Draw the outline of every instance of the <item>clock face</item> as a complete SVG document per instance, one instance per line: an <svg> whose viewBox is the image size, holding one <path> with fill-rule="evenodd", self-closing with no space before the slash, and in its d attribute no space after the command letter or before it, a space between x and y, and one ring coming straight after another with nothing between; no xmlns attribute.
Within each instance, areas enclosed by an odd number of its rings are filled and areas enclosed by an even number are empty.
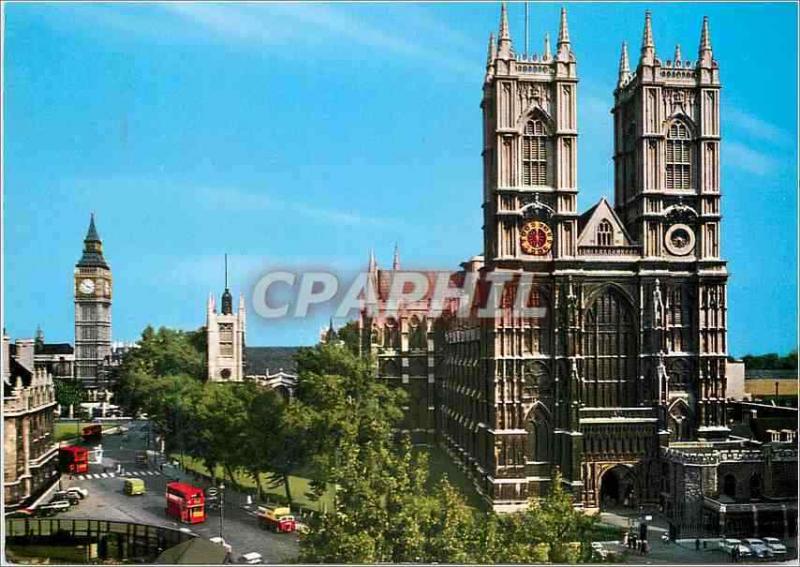
<svg viewBox="0 0 800 567"><path fill-rule="evenodd" d="M548 253L552 247L553 237L552 231L546 223L539 221L531 221L522 226L520 237L521 247L524 253L532 255L544 255Z"/></svg>
<svg viewBox="0 0 800 567"><path fill-rule="evenodd" d="M94 293L95 286L94 281L90 279L85 279L80 282L79 286L79 290L81 294L88 295Z"/></svg>
<svg viewBox="0 0 800 567"><path fill-rule="evenodd" d="M668 251L674 255L681 256L689 254L694 249L695 241L695 237L692 228L684 224L675 224L668 229L665 235L664 243Z"/></svg>

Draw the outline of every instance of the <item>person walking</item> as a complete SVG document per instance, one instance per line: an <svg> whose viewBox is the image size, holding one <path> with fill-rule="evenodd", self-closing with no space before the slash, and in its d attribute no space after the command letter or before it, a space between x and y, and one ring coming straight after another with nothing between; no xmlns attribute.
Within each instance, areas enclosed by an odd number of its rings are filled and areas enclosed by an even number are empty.
<svg viewBox="0 0 800 567"><path fill-rule="evenodd" d="M700 550L700 539L698 538L696 538L695 543L695 549L698 553Z"/></svg>

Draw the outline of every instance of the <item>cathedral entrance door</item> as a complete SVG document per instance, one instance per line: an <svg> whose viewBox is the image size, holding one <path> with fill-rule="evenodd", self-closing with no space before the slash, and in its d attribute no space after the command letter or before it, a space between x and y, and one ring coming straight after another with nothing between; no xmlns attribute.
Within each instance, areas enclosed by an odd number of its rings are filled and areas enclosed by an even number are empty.
<svg viewBox="0 0 800 567"><path fill-rule="evenodd" d="M617 465L605 471L600 478L600 504L601 510L608 510L625 507L626 508L634 507L635 503L635 477L628 467L621 465Z"/></svg>

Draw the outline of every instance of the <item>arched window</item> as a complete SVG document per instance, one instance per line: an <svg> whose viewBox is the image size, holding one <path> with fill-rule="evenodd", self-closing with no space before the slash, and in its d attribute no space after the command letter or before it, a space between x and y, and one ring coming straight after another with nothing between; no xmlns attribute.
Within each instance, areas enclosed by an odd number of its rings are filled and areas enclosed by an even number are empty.
<svg viewBox="0 0 800 567"><path fill-rule="evenodd" d="M692 163L691 150L691 136L688 127L683 122L674 122L669 129L666 142L666 189L686 190L691 188Z"/></svg>
<svg viewBox="0 0 800 567"><path fill-rule="evenodd" d="M585 312L583 324L583 373L585 393L584 399L589 407L629 407L637 405L637 362L635 333L632 310L629 304L615 288L607 288L602 294L598 295Z"/></svg>
<svg viewBox="0 0 800 567"><path fill-rule="evenodd" d="M550 460L550 450L552 429L550 424L549 415L542 404L536 404L533 410L528 416L526 423L526 427L528 439L528 458L534 461L545 462Z"/></svg>
<svg viewBox="0 0 800 567"><path fill-rule="evenodd" d="M546 130L543 122L539 119L530 121L526 124L523 137L522 160L523 185L530 186L547 184L547 177L548 147Z"/></svg>
<svg viewBox="0 0 800 567"><path fill-rule="evenodd" d="M599 246L611 246L613 243L613 229L611 224L608 220L604 220L599 223L597 228L596 243Z"/></svg>
<svg viewBox="0 0 800 567"><path fill-rule="evenodd" d="M737 484L735 476L731 474L729 474L724 477L723 482L723 494L732 498L735 498L736 494L736 484Z"/></svg>

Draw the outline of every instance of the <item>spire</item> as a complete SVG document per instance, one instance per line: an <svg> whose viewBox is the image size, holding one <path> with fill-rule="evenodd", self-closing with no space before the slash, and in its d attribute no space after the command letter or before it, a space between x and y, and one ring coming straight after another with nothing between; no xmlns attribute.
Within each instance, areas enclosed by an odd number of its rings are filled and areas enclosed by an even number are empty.
<svg viewBox="0 0 800 567"><path fill-rule="evenodd" d="M84 247L82 256L76 267L90 267L109 268L102 254L102 242L95 225L94 213L91 213L89 226L84 241Z"/></svg>
<svg viewBox="0 0 800 567"><path fill-rule="evenodd" d="M709 26L709 21L707 16L703 16L703 20L700 43L698 56L701 63L710 64L713 58Z"/></svg>
<svg viewBox="0 0 800 567"><path fill-rule="evenodd" d="M86 242L102 242L96 228L95 224L94 215L93 211L90 215L90 222L87 234L84 240Z"/></svg>
<svg viewBox="0 0 800 567"><path fill-rule="evenodd" d="M370 249L369 259L368 264L368 272L371 273L376 271L377 269L377 264L373 249Z"/></svg>
<svg viewBox="0 0 800 567"><path fill-rule="evenodd" d="M550 42L549 33L546 33L544 40L544 47L543 60L546 61L550 60L552 56L551 51L551 47Z"/></svg>
<svg viewBox="0 0 800 567"><path fill-rule="evenodd" d="M221 314L229 315L233 313L233 300L232 295L228 287L228 269L227 252L224 256L225 274L225 288L221 300Z"/></svg>
<svg viewBox="0 0 800 567"><path fill-rule="evenodd" d="M640 62L653 65L655 56L655 46L653 36L651 18L651 14L648 9L645 13L645 23L642 41Z"/></svg>
<svg viewBox="0 0 800 567"><path fill-rule="evenodd" d="M400 269L400 264L399 247L397 243L396 242L394 250L393 263L392 269L396 271Z"/></svg>
<svg viewBox="0 0 800 567"><path fill-rule="evenodd" d="M512 44L509 28L506 2L501 2L501 14L498 45L498 57L502 59L509 59L513 57Z"/></svg>
<svg viewBox="0 0 800 567"><path fill-rule="evenodd" d="M44 342L44 334L42 330L40 325L37 325L37 327L35 337L35 347L39 347L43 346Z"/></svg>
<svg viewBox="0 0 800 567"><path fill-rule="evenodd" d="M489 41L487 55L487 66L492 65L497 55L496 46L495 40L493 32L491 32L489 37Z"/></svg>
<svg viewBox="0 0 800 567"><path fill-rule="evenodd" d="M628 53L627 46L627 42L623 41L621 51L619 70L618 87L623 85L626 80L628 79L630 71Z"/></svg>
<svg viewBox="0 0 800 567"><path fill-rule="evenodd" d="M567 19L567 14L566 10L563 6L561 10L559 32L557 46L557 55L558 59L564 61L568 60L571 49L570 46L570 42Z"/></svg>

